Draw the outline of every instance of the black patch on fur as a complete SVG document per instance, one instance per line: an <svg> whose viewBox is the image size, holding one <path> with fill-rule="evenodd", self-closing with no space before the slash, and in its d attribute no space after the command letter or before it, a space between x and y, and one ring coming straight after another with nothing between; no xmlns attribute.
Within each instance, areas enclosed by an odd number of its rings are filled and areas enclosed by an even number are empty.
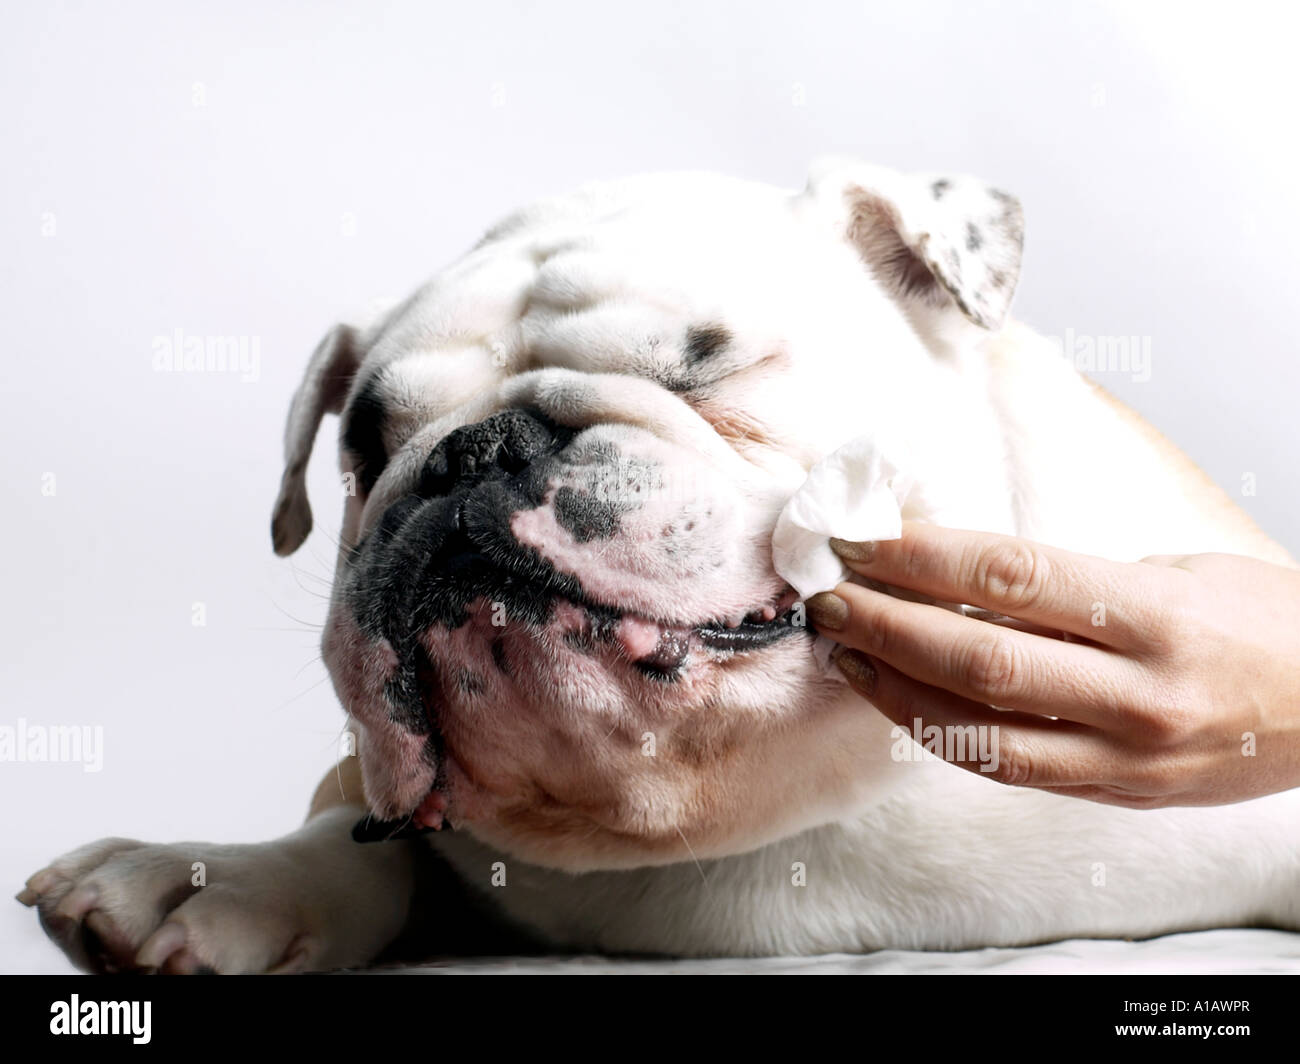
<svg viewBox="0 0 1300 1064"><path fill-rule="evenodd" d="M694 366L718 353L732 342L733 336L726 327L719 324L696 325L688 329L684 349L684 358L689 366Z"/></svg>
<svg viewBox="0 0 1300 1064"><path fill-rule="evenodd" d="M655 369L646 371L646 376L655 383L675 394L689 393L700 385L688 374L671 372Z"/></svg>
<svg viewBox="0 0 1300 1064"><path fill-rule="evenodd" d="M569 532L577 542L583 543L598 539L610 539L619 531L618 508L610 501L601 499L595 495L565 486L557 490L553 505L556 518L559 524Z"/></svg>
<svg viewBox="0 0 1300 1064"><path fill-rule="evenodd" d="M972 222L967 222L967 232L966 247L969 252L977 252L982 246L983 242L982 235L976 225Z"/></svg>
<svg viewBox="0 0 1300 1064"><path fill-rule="evenodd" d="M364 492L369 493L386 466L388 457L383 438L385 411L380 384L380 374L376 373L367 379L358 391L349 408L341 436L341 444L353 457L360 486Z"/></svg>
<svg viewBox="0 0 1300 1064"><path fill-rule="evenodd" d="M437 669L422 645L405 642L399 651L399 664L393 676L386 682L384 690L389 707L389 718L414 734L430 735L433 729L430 710L441 696L441 680Z"/></svg>
<svg viewBox="0 0 1300 1064"><path fill-rule="evenodd" d="M943 196L951 186L951 182L946 179L938 179L931 184L931 193L935 201L941 200Z"/></svg>

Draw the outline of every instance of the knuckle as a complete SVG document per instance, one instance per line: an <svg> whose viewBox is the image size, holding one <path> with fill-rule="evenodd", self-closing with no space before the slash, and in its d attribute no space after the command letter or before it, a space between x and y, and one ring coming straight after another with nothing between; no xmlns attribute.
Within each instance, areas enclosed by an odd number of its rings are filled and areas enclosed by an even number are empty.
<svg viewBox="0 0 1300 1064"><path fill-rule="evenodd" d="M1192 741L1202 728L1203 712L1200 708L1206 701L1205 696L1186 675L1170 672L1149 674L1140 692L1118 700L1117 724L1122 731L1130 736L1132 741L1146 748L1162 748L1182 745Z"/></svg>
<svg viewBox="0 0 1300 1064"><path fill-rule="evenodd" d="M1004 733L1001 739L1001 746L997 765L988 774L994 781L1007 786L1018 787L1030 786L1037 778L1038 771L1035 759L1023 742Z"/></svg>
<svg viewBox="0 0 1300 1064"><path fill-rule="evenodd" d="M890 608L885 608L878 611L865 625L858 643L859 648L869 654L889 660L892 649L896 646L898 635L897 628L898 624L896 612Z"/></svg>
<svg viewBox="0 0 1300 1064"><path fill-rule="evenodd" d="M1144 624L1146 645L1160 657L1169 659L1176 664L1181 664L1187 656L1195 652L1205 631L1207 616L1213 612L1204 601L1199 587L1184 575L1166 580L1160 591L1159 601L1154 604Z"/></svg>
<svg viewBox="0 0 1300 1064"><path fill-rule="evenodd" d="M1139 735L1149 744L1158 747L1170 747L1183 745L1191 741L1198 731L1198 714L1183 703L1167 703L1160 708L1143 716L1138 726Z"/></svg>
<svg viewBox="0 0 1300 1064"><path fill-rule="evenodd" d="M970 691L986 701L995 702L1013 693L1024 679L1025 666L1022 655L1013 641L1005 635L996 635L976 640L966 652L962 678Z"/></svg>
<svg viewBox="0 0 1300 1064"><path fill-rule="evenodd" d="M1044 556L1030 545L1020 541L1012 541L982 550L978 556L975 568L975 583L978 590L994 601L1011 610L1028 608L1041 601L1047 588L1049 564Z"/></svg>
<svg viewBox="0 0 1300 1064"><path fill-rule="evenodd" d="M894 541L896 546L896 565L899 572L904 578L915 578L934 566L934 560L932 552L923 537L912 538L905 535L902 540Z"/></svg>

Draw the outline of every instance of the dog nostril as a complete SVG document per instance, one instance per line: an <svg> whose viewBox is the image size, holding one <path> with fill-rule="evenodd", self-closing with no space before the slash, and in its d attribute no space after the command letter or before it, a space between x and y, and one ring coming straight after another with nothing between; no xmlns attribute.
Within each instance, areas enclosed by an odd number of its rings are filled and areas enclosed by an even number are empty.
<svg viewBox="0 0 1300 1064"><path fill-rule="evenodd" d="M531 464L532 458L524 454L517 453L507 446L503 446L497 458L497 464L505 472L511 475L521 472Z"/></svg>
<svg viewBox="0 0 1300 1064"><path fill-rule="evenodd" d="M522 472L538 458L554 454L569 442L575 431L556 424L535 410L513 409L497 413L482 421L455 429L439 442L426 460L417 489L419 495L426 498L450 493L460 482L495 476L512 476Z"/></svg>
<svg viewBox="0 0 1300 1064"><path fill-rule="evenodd" d="M415 493L422 498L427 498L447 494L454 480L446 450L440 443L426 460Z"/></svg>

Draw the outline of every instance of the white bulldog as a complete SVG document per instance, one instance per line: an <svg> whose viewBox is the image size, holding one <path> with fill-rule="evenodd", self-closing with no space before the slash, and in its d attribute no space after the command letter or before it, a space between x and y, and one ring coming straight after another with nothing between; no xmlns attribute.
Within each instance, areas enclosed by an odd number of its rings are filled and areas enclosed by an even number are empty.
<svg viewBox="0 0 1300 1064"><path fill-rule="evenodd" d="M359 735L359 753L322 781L305 827L282 840L239 846L99 841L54 861L20 895L77 963L96 970L283 971L365 965L383 957L530 948L704 956L1009 946L1070 937L1139 937L1226 924L1300 925L1300 791L1223 808L1129 810L1013 787L1014 765L980 776L934 761L896 760L890 723L820 665L794 593L772 569L771 536L780 509L819 459L868 428L907 441L911 476L945 524L1006 532L1125 561L1153 553L1227 551L1290 564L1290 559L1169 443L1083 378L1045 341L1005 318L1021 267L1022 213L1014 197L963 177L913 176L831 159L796 193L711 175L663 175L597 185L527 208L494 227L471 252L371 327L336 326L315 352L288 419L287 464L272 526L277 553L293 552L310 532L305 466L324 413L341 414L341 466L350 485L324 651L338 694ZM207 856L207 886L190 885L195 854Z"/></svg>

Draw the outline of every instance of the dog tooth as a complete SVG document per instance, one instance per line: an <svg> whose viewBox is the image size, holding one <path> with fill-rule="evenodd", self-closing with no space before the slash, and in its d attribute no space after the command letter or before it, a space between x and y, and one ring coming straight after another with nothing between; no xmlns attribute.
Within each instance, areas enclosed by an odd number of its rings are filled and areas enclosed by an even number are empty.
<svg viewBox="0 0 1300 1064"><path fill-rule="evenodd" d="M437 790L432 790L423 800L412 816L413 822L421 827L440 831L445 819L445 813L449 804L447 796L444 792Z"/></svg>
<svg viewBox="0 0 1300 1064"><path fill-rule="evenodd" d="M653 652L663 635L659 625L652 621L631 615L624 615L618 622L615 633L617 641L622 647L629 659L634 661L642 658Z"/></svg>

